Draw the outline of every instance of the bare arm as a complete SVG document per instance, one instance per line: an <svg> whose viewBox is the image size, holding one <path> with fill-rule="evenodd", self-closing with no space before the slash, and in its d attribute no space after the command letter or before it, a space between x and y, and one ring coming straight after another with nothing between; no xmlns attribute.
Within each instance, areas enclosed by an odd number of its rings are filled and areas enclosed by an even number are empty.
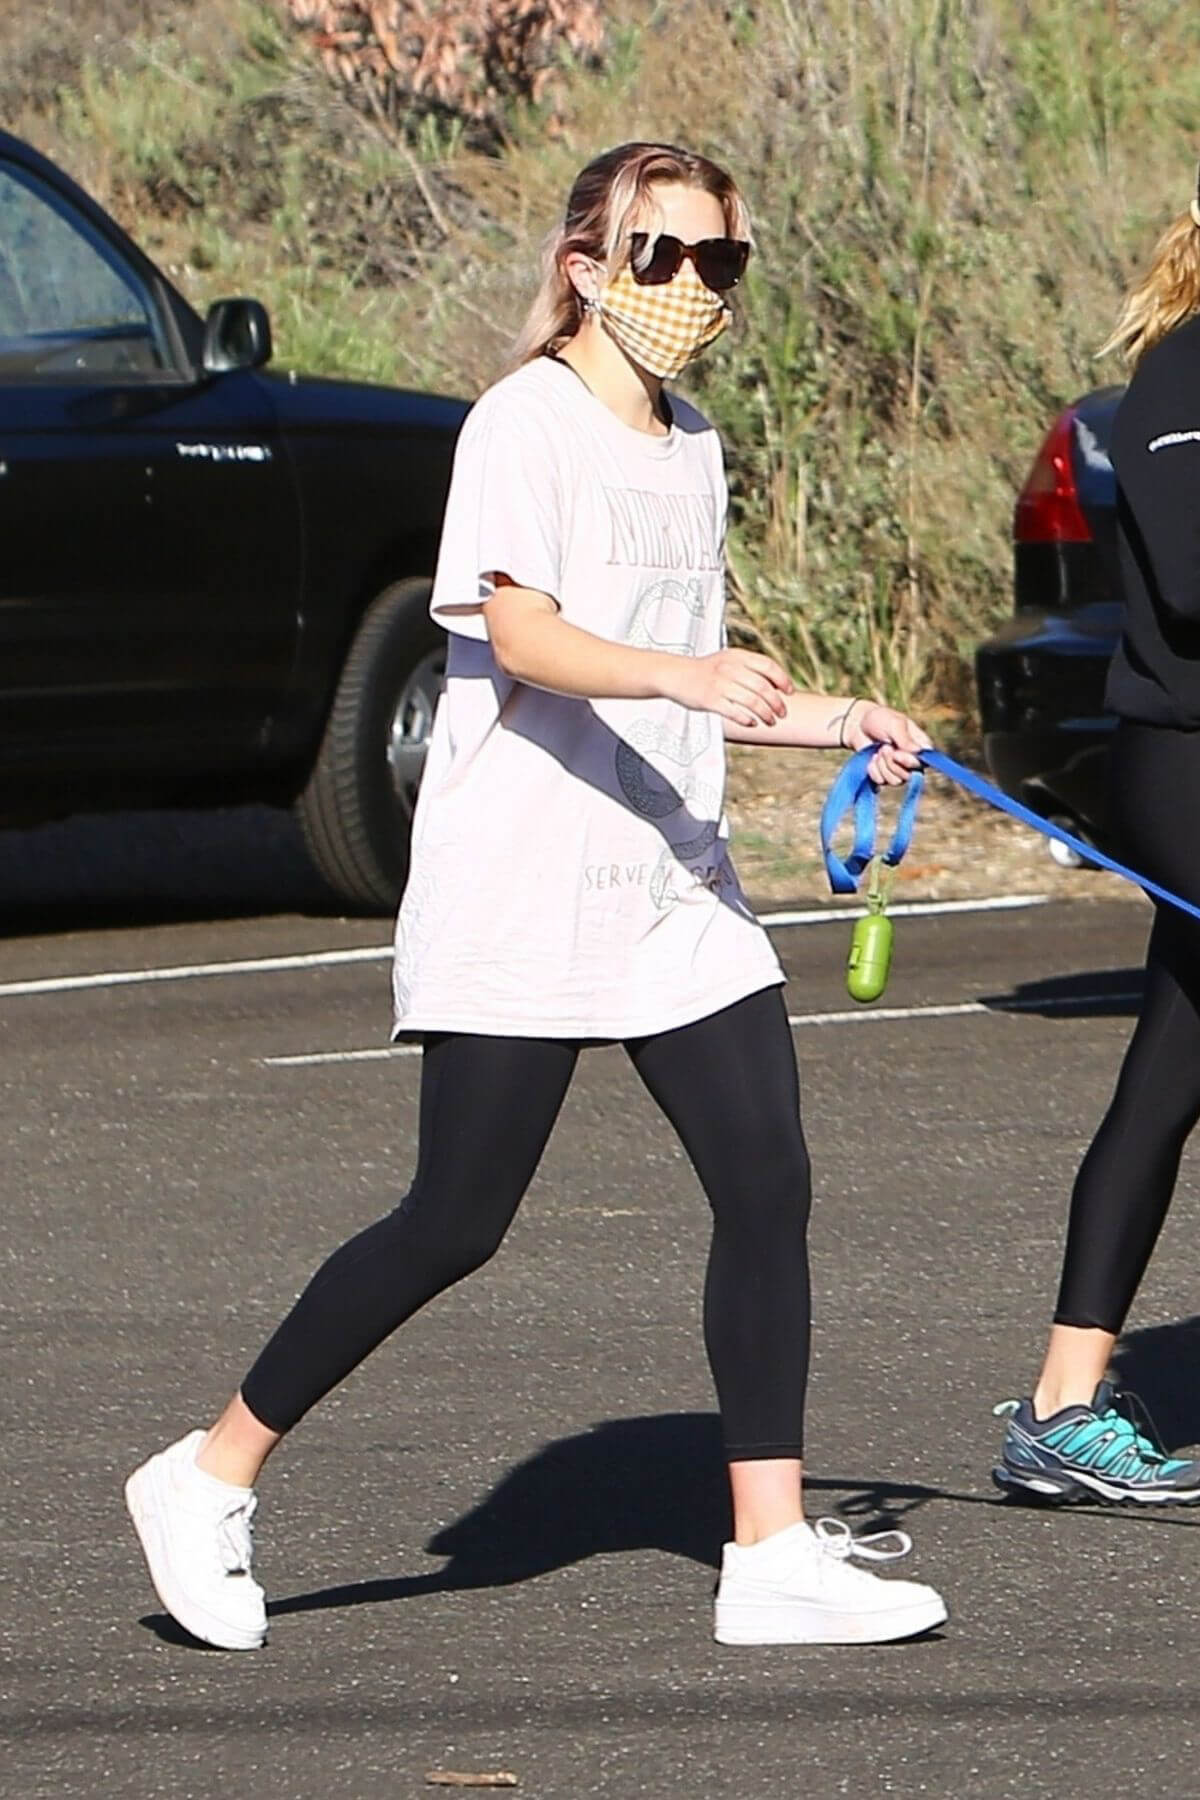
<svg viewBox="0 0 1200 1800"><path fill-rule="evenodd" d="M856 752L874 743L881 747L869 765L870 779L884 785L901 785L919 765L917 751L932 747L928 735L907 715L864 698L844 699L813 693L792 693L786 700L784 712L770 731L755 730L726 719L723 730L728 741L817 748L840 748Z"/></svg>
<svg viewBox="0 0 1200 1800"><path fill-rule="evenodd" d="M583 698L668 698L694 710L711 711L749 732L759 729L771 730L786 712L793 685L785 670L771 658L742 650L723 650L701 658L616 644L563 620L552 596L516 586L503 575L496 575L496 591L483 609L493 655L504 673L530 685Z"/></svg>
<svg viewBox="0 0 1200 1800"><path fill-rule="evenodd" d="M864 711L872 706L872 702L862 698L842 698L811 692L794 692L786 699L785 710L771 734L771 742L778 745L812 748L850 748L849 732L861 721ZM757 742L761 739L755 730L726 722L724 734L727 740L735 742Z"/></svg>
<svg viewBox="0 0 1200 1800"><path fill-rule="evenodd" d="M855 750L877 742L882 748L869 767L872 780L891 785L902 783L918 765L915 752L930 745L927 735L903 714L861 698L850 700L810 693L797 695L786 671L771 658L741 649L725 649L701 658L637 648L610 641L564 621L552 596L516 585L498 573L495 592L483 609L495 661L506 674L529 685L584 698L667 698L694 710L713 712L722 718L726 737L734 741L817 748L838 746Z"/></svg>

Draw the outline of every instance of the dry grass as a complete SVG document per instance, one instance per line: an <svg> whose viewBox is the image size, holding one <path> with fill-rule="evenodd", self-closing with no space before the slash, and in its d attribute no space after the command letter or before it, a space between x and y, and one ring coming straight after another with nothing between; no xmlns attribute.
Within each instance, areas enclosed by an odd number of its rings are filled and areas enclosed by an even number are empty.
<svg viewBox="0 0 1200 1800"><path fill-rule="evenodd" d="M201 304L220 291L257 291L273 308L283 358L311 366L474 393L493 376L526 305L538 246L577 167L600 148L636 135L677 138L727 161L747 186L759 235L741 325L695 371L695 391L727 433L735 508L731 555L745 632L781 649L801 677L828 686L854 685L969 723L969 648L1007 606L1011 497L1056 406L1116 372L1094 364L1124 283L1163 221L1188 200L1200 99L1200 15L1161 0L786 0L610 5L603 71L567 69L552 118L535 106L512 109L500 154L483 155L448 121L413 115L383 129L331 87L279 7L210 0L203 7L155 7L152 33L82 65L58 97L44 89L23 107L23 127L108 201Z"/></svg>

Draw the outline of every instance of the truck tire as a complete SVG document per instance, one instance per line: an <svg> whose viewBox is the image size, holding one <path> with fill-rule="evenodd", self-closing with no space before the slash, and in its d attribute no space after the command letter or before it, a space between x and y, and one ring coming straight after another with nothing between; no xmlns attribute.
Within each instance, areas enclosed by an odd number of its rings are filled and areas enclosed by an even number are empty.
<svg viewBox="0 0 1200 1800"><path fill-rule="evenodd" d="M368 607L350 644L314 767L295 808L309 853L322 878L350 909L369 913L393 912L407 876L412 815L434 711L445 671L445 636L428 615L431 582L424 578L400 581L384 589Z"/></svg>

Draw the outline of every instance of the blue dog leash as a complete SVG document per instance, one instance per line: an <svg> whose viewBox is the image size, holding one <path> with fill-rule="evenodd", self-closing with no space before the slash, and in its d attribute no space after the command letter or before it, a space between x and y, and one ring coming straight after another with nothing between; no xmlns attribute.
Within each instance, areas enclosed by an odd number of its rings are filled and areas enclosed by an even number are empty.
<svg viewBox="0 0 1200 1800"><path fill-rule="evenodd" d="M925 769L932 769L956 782L970 794L1078 853L1089 863L1121 876L1157 899L1200 919L1200 907L1164 888L1032 811L942 752L931 750L918 752L921 766L910 778L891 844L881 855L882 863L893 868L901 861L911 842ZM821 817L821 844L832 889L837 894L857 893L859 878L875 856L877 790L866 772L879 747L873 744L855 753L836 776ZM853 808L855 839L850 854L844 860L833 850L833 839L846 813Z"/></svg>
<svg viewBox="0 0 1200 1800"><path fill-rule="evenodd" d="M854 754L838 773L824 806L820 824L821 844L831 888L837 894L856 894L860 877L875 856L877 790L867 774L867 767L879 748L876 743ZM891 869L899 865L911 842L925 774L919 769L910 776L892 841L881 860ZM833 840L847 812L854 810L854 846L844 860L834 851Z"/></svg>

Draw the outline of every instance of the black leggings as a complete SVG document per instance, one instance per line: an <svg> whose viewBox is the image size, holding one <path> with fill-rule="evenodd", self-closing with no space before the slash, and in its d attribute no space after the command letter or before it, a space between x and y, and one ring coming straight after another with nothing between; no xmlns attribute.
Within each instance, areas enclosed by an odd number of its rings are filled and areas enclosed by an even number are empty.
<svg viewBox="0 0 1200 1800"><path fill-rule="evenodd" d="M1143 1004L1110 1107L1082 1164L1074 1187L1056 1323L1120 1332L1171 1202L1183 1146L1200 1116L1200 922L1163 903L1157 907L1148 947ZM1112 752L1112 812L1118 851L1131 868L1200 905L1200 733L1124 722L1118 727Z"/></svg>
<svg viewBox="0 0 1200 1800"><path fill-rule="evenodd" d="M800 1456L808 1359L810 1307L806 1236L810 1199L809 1163L801 1125L794 1048L781 990L770 987L698 1022L625 1044L638 1075L678 1133L707 1193L714 1225L705 1290L705 1334L730 1460ZM246 1405L269 1428L284 1433L420 1306L487 1261L497 1250L536 1169L571 1080L580 1045L556 1040L456 1035L436 1037L424 1048L418 1154L414 1183L397 1209L344 1244L320 1268L254 1364L241 1390Z"/></svg>

